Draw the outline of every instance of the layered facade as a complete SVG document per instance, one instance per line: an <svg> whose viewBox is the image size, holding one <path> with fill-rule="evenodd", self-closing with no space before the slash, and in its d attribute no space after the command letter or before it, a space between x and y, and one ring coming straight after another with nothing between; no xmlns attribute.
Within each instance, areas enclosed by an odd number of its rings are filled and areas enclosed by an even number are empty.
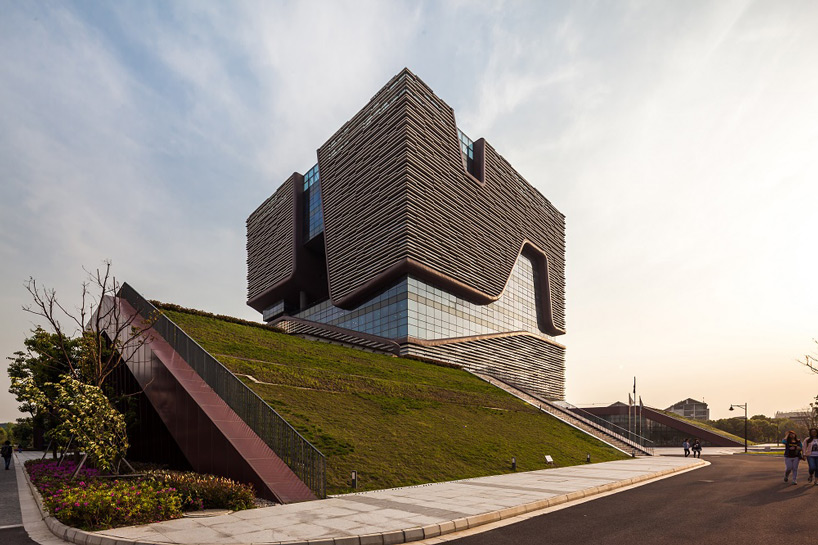
<svg viewBox="0 0 818 545"><path fill-rule="evenodd" d="M320 332L321 326L394 341L400 354L451 363L493 376L553 400L564 398L564 347L554 339L565 330L564 295L565 217L483 139L473 141L456 127L454 112L409 70L403 70L376 94L369 103L318 149L317 163L304 174L295 173L247 219L248 305L261 312L266 321L294 321Z"/></svg>

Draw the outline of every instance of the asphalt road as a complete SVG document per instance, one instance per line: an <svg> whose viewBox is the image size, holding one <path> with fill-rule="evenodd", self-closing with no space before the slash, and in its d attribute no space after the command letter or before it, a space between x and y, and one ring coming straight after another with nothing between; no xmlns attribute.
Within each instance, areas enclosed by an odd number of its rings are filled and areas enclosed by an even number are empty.
<svg viewBox="0 0 818 545"><path fill-rule="evenodd" d="M808 472L806 462L799 464L799 485L783 482L784 464L781 456L741 455L709 457L710 466L497 529L450 542L459 545L576 544L628 545L641 544L714 544L745 545L749 544L810 542L817 529L814 516L818 510L818 487L807 483Z"/></svg>
<svg viewBox="0 0 818 545"><path fill-rule="evenodd" d="M0 500L0 545L38 545L28 535L22 525L22 518L17 490L16 472L14 470L14 459L10 470L6 471L0 457L0 489L2 493Z"/></svg>

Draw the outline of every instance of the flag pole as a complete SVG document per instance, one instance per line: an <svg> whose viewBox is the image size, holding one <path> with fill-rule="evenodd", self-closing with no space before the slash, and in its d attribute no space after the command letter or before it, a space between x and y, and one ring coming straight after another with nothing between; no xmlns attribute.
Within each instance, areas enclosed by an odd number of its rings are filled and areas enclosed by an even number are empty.
<svg viewBox="0 0 818 545"><path fill-rule="evenodd" d="M631 394L629 391L628 398L628 432L631 433L632 425L631 413L632 409L632 401Z"/></svg>
<svg viewBox="0 0 818 545"><path fill-rule="evenodd" d="M636 378L634 375L633 389L633 393L634 413L634 434L637 427L636 417L637 415L637 409L636 405L637 397Z"/></svg>

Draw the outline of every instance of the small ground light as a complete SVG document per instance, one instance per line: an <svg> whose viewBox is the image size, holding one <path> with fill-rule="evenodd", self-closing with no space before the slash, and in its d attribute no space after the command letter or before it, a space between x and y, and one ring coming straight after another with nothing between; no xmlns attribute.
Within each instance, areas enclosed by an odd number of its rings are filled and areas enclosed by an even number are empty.
<svg viewBox="0 0 818 545"><path fill-rule="evenodd" d="M512 457L511 462L511 466L513 471L516 471L517 465L516 461L516 457Z"/></svg>
<svg viewBox="0 0 818 545"><path fill-rule="evenodd" d="M357 482L358 480L357 471L352 471L351 476L351 481L352 487L353 489L357 489Z"/></svg>
<svg viewBox="0 0 818 545"><path fill-rule="evenodd" d="M590 463L591 461L591 456L589 452L586 457L586 463Z"/></svg>

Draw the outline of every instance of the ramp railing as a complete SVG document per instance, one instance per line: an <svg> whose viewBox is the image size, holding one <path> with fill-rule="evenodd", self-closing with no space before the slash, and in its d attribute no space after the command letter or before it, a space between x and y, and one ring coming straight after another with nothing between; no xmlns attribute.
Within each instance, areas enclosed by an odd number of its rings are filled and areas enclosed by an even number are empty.
<svg viewBox="0 0 818 545"><path fill-rule="evenodd" d="M154 306L127 283L123 283L118 295L124 299L145 319L156 319L152 327L196 372L227 404L319 498L326 498L326 461L324 455L297 431L280 415L252 390L165 315L160 313Z"/></svg>

